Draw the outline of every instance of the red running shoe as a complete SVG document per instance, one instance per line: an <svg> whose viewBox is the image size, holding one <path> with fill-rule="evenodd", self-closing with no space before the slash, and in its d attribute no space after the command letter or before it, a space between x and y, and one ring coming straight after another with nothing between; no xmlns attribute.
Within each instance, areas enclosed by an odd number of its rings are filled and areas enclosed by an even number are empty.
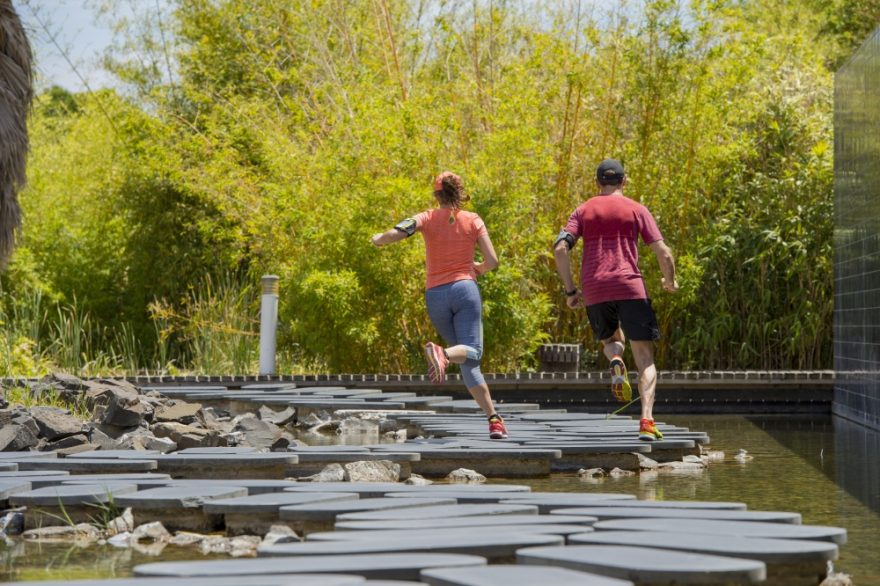
<svg viewBox="0 0 880 586"><path fill-rule="evenodd" d="M663 435L656 427L653 419L646 419L642 418L640 422L639 439L645 441L655 441L663 439Z"/></svg>
<svg viewBox="0 0 880 586"><path fill-rule="evenodd" d="M489 435L490 439L508 439L508 433L505 425L501 417L496 414L489 418Z"/></svg>
<svg viewBox="0 0 880 586"><path fill-rule="evenodd" d="M428 342L425 347L425 353L429 366L428 373L432 381L436 384L442 384L445 380L445 372L449 362L445 355L442 347L432 342Z"/></svg>

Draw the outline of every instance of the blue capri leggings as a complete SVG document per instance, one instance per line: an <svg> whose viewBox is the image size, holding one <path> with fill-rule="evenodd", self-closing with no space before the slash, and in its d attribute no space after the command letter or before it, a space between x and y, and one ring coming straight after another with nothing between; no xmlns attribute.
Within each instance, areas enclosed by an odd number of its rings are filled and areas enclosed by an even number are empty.
<svg viewBox="0 0 880 586"><path fill-rule="evenodd" d="M463 379L468 389L486 382L480 368L483 344L481 296L476 281L465 279L428 289L425 294L428 313L433 324L448 346L463 345L467 347L467 360L459 366Z"/></svg>

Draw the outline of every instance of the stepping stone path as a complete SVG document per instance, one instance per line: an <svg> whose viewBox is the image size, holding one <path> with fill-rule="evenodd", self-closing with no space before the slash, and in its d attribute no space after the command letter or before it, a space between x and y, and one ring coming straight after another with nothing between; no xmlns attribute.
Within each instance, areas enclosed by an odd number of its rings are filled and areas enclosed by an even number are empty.
<svg viewBox="0 0 880 586"><path fill-rule="evenodd" d="M839 544L846 544L846 529L823 526L752 522L691 519L676 519L674 522L676 531L693 534L738 536L752 538L798 539L828 541ZM594 525L597 529L614 531L619 530L648 531L666 531L671 523L663 519L651 519L633 520L627 519L598 522Z"/></svg>
<svg viewBox="0 0 880 586"><path fill-rule="evenodd" d="M647 547L751 559L763 562L768 566L768 571L775 570L778 575L795 574L822 578L828 562L838 559L838 549L836 545L828 542L790 539L769 539L742 537L726 535L699 535L652 531L600 531L593 533L570 536L570 544L593 544Z"/></svg>
<svg viewBox="0 0 880 586"><path fill-rule="evenodd" d="M516 551L524 547L562 545L566 539L559 535L528 532L515 534L506 532L475 532L468 529L452 529L441 533L427 532L412 532L408 535L396 537L392 536L376 539L359 539L280 544L258 548L258 556L265 557L331 555L337 556L365 554L422 552L468 554L481 556L490 561L511 560L515 559Z"/></svg>
<svg viewBox="0 0 880 586"><path fill-rule="evenodd" d="M391 580L418 580L421 570L436 568L463 567L477 567L486 565L486 560L480 556L455 554L406 553L402 554L362 554L338 556L329 555L319 556L292 556L260 559L154 563L137 566L134 570L136 576L190 577L243 576L291 573L353 573L370 579Z"/></svg>
<svg viewBox="0 0 880 586"><path fill-rule="evenodd" d="M381 444L365 435L361 445L300 446L288 439L269 451L248 446L192 447L164 454L154 450L90 450L62 457L52 452L0 452L0 507L26 506L25 526L50 525L35 511L61 509L77 521L102 503L131 508L136 525L160 520L169 531L224 532L229 536L266 534L272 525L286 525L306 540L260 546L257 559L157 562L135 567L136 579L77 581L64 584L118 586L279 585L462 586L685 584L816 584L847 538L843 528L802 525L798 512L748 510L744 503L703 501L642 501L629 494L585 491L574 493L532 492L527 484L494 484L492 478L544 478L554 471L599 467L640 470L642 456L661 462L680 462L685 457L694 474L702 473L701 446L710 442L706 433L657 422L667 439L650 443L637 440L638 422L628 417L541 410L534 404L503 404L510 440L489 441L485 418L473 401L363 388L257 383L233 391L225 387L155 387L163 395L182 401L179 412L194 413L196 403L250 419L326 422L326 411L338 421L372 420L364 429L405 430L409 440ZM410 485L397 482L297 482L327 466L367 461L392 461L404 479L412 473L441 479L458 468L470 468L490 478L487 484ZM226 416L206 409L206 418Z"/></svg>
<svg viewBox="0 0 880 586"><path fill-rule="evenodd" d="M422 581L432 586L533 586L541 584L551 586L632 586L631 582L562 568L499 564L477 568L451 568L426 570L421 573Z"/></svg>
<svg viewBox="0 0 880 586"><path fill-rule="evenodd" d="M644 584L744 584L761 582L766 579L766 566L760 561L640 547L590 545L580 546L529 548L520 550L517 555L518 563L557 566L580 571L591 572Z"/></svg>

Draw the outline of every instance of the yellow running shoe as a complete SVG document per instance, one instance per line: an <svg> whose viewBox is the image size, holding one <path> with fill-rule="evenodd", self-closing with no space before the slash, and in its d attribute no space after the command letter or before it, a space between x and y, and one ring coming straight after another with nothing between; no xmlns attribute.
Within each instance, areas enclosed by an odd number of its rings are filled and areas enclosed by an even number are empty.
<svg viewBox="0 0 880 586"><path fill-rule="evenodd" d="M610 363L611 372L612 392L617 401L623 403L627 403L631 401L632 397L632 389L628 377L628 373L623 359L619 356L614 356Z"/></svg>
<svg viewBox="0 0 880 586"><path fill-rule="evenodd" d="M656 427L653 419L641 419L640 422L639 439L645 441L654 441L663 439L663 435Z"/></svg>

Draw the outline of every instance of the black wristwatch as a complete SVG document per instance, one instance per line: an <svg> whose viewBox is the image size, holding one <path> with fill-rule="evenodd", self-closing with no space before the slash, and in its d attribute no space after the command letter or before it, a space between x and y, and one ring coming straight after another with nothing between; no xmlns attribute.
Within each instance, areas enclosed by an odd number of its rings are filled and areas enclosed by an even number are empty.
<svg viewBox="0 0 880 586"><path fill-rule="evenodd" d="M574 289L570 291L565 291L565 294L568 298L577 294L578 290L576 287L575 289Z"/></svg>

